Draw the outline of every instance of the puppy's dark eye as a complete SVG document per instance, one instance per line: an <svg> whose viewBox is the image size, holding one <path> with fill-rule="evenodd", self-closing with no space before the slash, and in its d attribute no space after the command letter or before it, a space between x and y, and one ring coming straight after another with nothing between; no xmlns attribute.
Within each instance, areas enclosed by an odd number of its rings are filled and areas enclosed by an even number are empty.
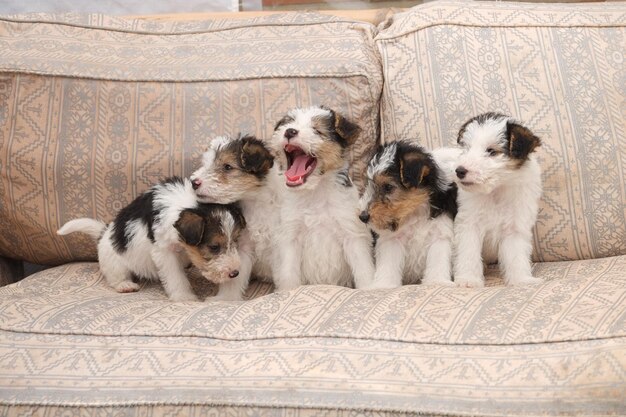
<svg viewBox="0 0 626 417"><path fill-rule="evenodd" d="M219 245L211 245L208 247L211 253L215 254L219 254L219 253L221 250L221 246Z"/></svg>
<svg viewBox="0 0 626 417"><path fill-rule="evenodd" d="M487 148L486 151L488 154L488 155L492 157L497 155L498 154L497 150L496 150L492 148Z"/></svg>
<svg viewBox="0 0 626 417"><path fill-rule="evenodd" d="M223 167L224 171L229 171L233 169L233 167L229 164L225 164Z"/></svg>
<svg viewBox="0 0 626 417"><path fill-rule="evenodd" d="M320 136L322 135L321 131L315 128L313 128L314 131L316 135Z"/></svg>
<svg viewBox="0 0 626 417"><path fill-rule="evenodd" d="M387 183L382 186L382 189L385 194L388 194L392 192L395 188L395 186L391 184Z"/></svg>

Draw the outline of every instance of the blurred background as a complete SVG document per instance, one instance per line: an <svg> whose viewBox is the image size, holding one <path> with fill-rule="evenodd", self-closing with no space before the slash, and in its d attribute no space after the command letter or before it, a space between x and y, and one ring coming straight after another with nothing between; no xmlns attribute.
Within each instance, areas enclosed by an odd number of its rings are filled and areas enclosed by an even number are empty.
<svg viewBox="0 0 626 417"><path fill-rule="evenodd" d="M135 15L169 13L256 11L265 10L318 9L372 9L386 7L409 7L424 2L419 0L394 0L390 1L378 0L374 1L352 0L213 0L72 0L0 0L0 14L8 14L34 12L60 12L103 13L117 15Z"/></svg>

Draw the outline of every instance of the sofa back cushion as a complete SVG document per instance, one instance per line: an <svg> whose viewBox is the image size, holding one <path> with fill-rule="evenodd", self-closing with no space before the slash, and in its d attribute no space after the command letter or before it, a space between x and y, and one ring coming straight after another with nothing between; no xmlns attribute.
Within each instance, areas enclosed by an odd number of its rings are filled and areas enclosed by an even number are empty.
<svg viewBox="0 0 626 417"><path fill-rule="evenodd" d="M291 13L244 20L192 22L162 22L117 19L103 16L49 15L16 16L0 18L0 203L0 255L42 264L58 264L71 260L95 260L95 246L88 237L77 234L61 238L54 233L63 223L77 217L90 217L110 221L118 210L162 177L191 174L212 137L225 134L252 133L263 139L270 138L274 125L290 107L323 104L341 111L364 128L360 139L350 150L350 159L356 163L355 180L359 183L363 157L378 137L379 115L378 101L382 87L382 75L373 39L375 28L369 24L308 13Z"/></svg>
<svg viewBox="0 0 626 417"><path fill-rule="evenodd" d="M626 254L626 24L624 3L565 5L464 2L432 2L393 16L375 39L382 56L385 81L382 104L382 134L384 140L413 139L430 148L454 144L460 127L469 117L488 111L505 112L525 122L544 141L538 153L543 170L544 190L534 236L534 259L538 261L574 260Z"/></svg>

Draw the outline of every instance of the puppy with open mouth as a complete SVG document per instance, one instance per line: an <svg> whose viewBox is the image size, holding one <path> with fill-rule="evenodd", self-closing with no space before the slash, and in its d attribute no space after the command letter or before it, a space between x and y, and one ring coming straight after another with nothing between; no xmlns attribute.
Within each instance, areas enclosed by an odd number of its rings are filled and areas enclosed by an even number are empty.
<svg viewBox="0 0 626 417"><path fill-rule="evenodd" d="M278 266L275 277L276 290L288 290L304 284L325 284L362 287L370 285L374 275L371 234L367 228L358 218L358 191L353 185L349 176L346 149L355 142L361 131L358 126L330 108L316 107L291 109L277 124L272 138L272 145L287 188L283 193L283 203L281 209L281 220L277 242Z"/></svg>
<svg viewBox="0 0 626 417"><path fill-rule="evenodd" d="M451 161L459 154L456 150L443 148L431 154L420 147L407 141L398 141L381 146L368 164L366 188L360 200L362 211L359 216L360 220L369 225L378 236L375 248L376 270L375 279L370 288L394 288L404 284L429 284L452 285L451 269L452 263L453 219L456 214L456 186L437 161L437 157Z"/></svg>
<svg viewBox="0 0 626 417"><path fill-rule="evenodd" d="M139 291L139 285L132 280L133 276L161 282L169 298L173 301L193 301L197 300L183 268L191 262L207 280L220 285L226 285L238 277L240 268L239 239L246 224L239 208L233 205L202 204L197 200L190 180L173 177L159 183L140 195L118 213L114 220L108 225L98 220L87 218L74 219L64 224L56 233L63 235L78 232L88 234L97 241L99 267L109 285L117 291L123 293Z"/></svg>
<svg viewBox="0 0 626 417"><path fill-rule="evenodd" d="M455 223L455 248L454 277L457 285L465 287L480 287L484 286L483 260L492 261L498 260L506 285L533 284L543 282L531 274L532 230L537 217L539 201L542 191L540 166L534 152L541 142L529 129L510 117L499 113L486 113L468 120L460 129L457 141L462 151L455 169L456 181L459 187L458 199L459 210Z"/></svg>

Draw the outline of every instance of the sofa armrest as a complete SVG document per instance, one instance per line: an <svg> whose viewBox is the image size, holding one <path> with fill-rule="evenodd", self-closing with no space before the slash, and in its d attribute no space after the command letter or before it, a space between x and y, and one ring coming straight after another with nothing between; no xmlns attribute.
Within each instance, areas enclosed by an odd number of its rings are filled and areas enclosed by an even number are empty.
<svg viewBox="0 0 626 417"><path fill-rule="evenodd" d="M0 257L0 287L8 285L18 281L24 277L24 267L22 261L18 261L8 258Z"/></svg>

